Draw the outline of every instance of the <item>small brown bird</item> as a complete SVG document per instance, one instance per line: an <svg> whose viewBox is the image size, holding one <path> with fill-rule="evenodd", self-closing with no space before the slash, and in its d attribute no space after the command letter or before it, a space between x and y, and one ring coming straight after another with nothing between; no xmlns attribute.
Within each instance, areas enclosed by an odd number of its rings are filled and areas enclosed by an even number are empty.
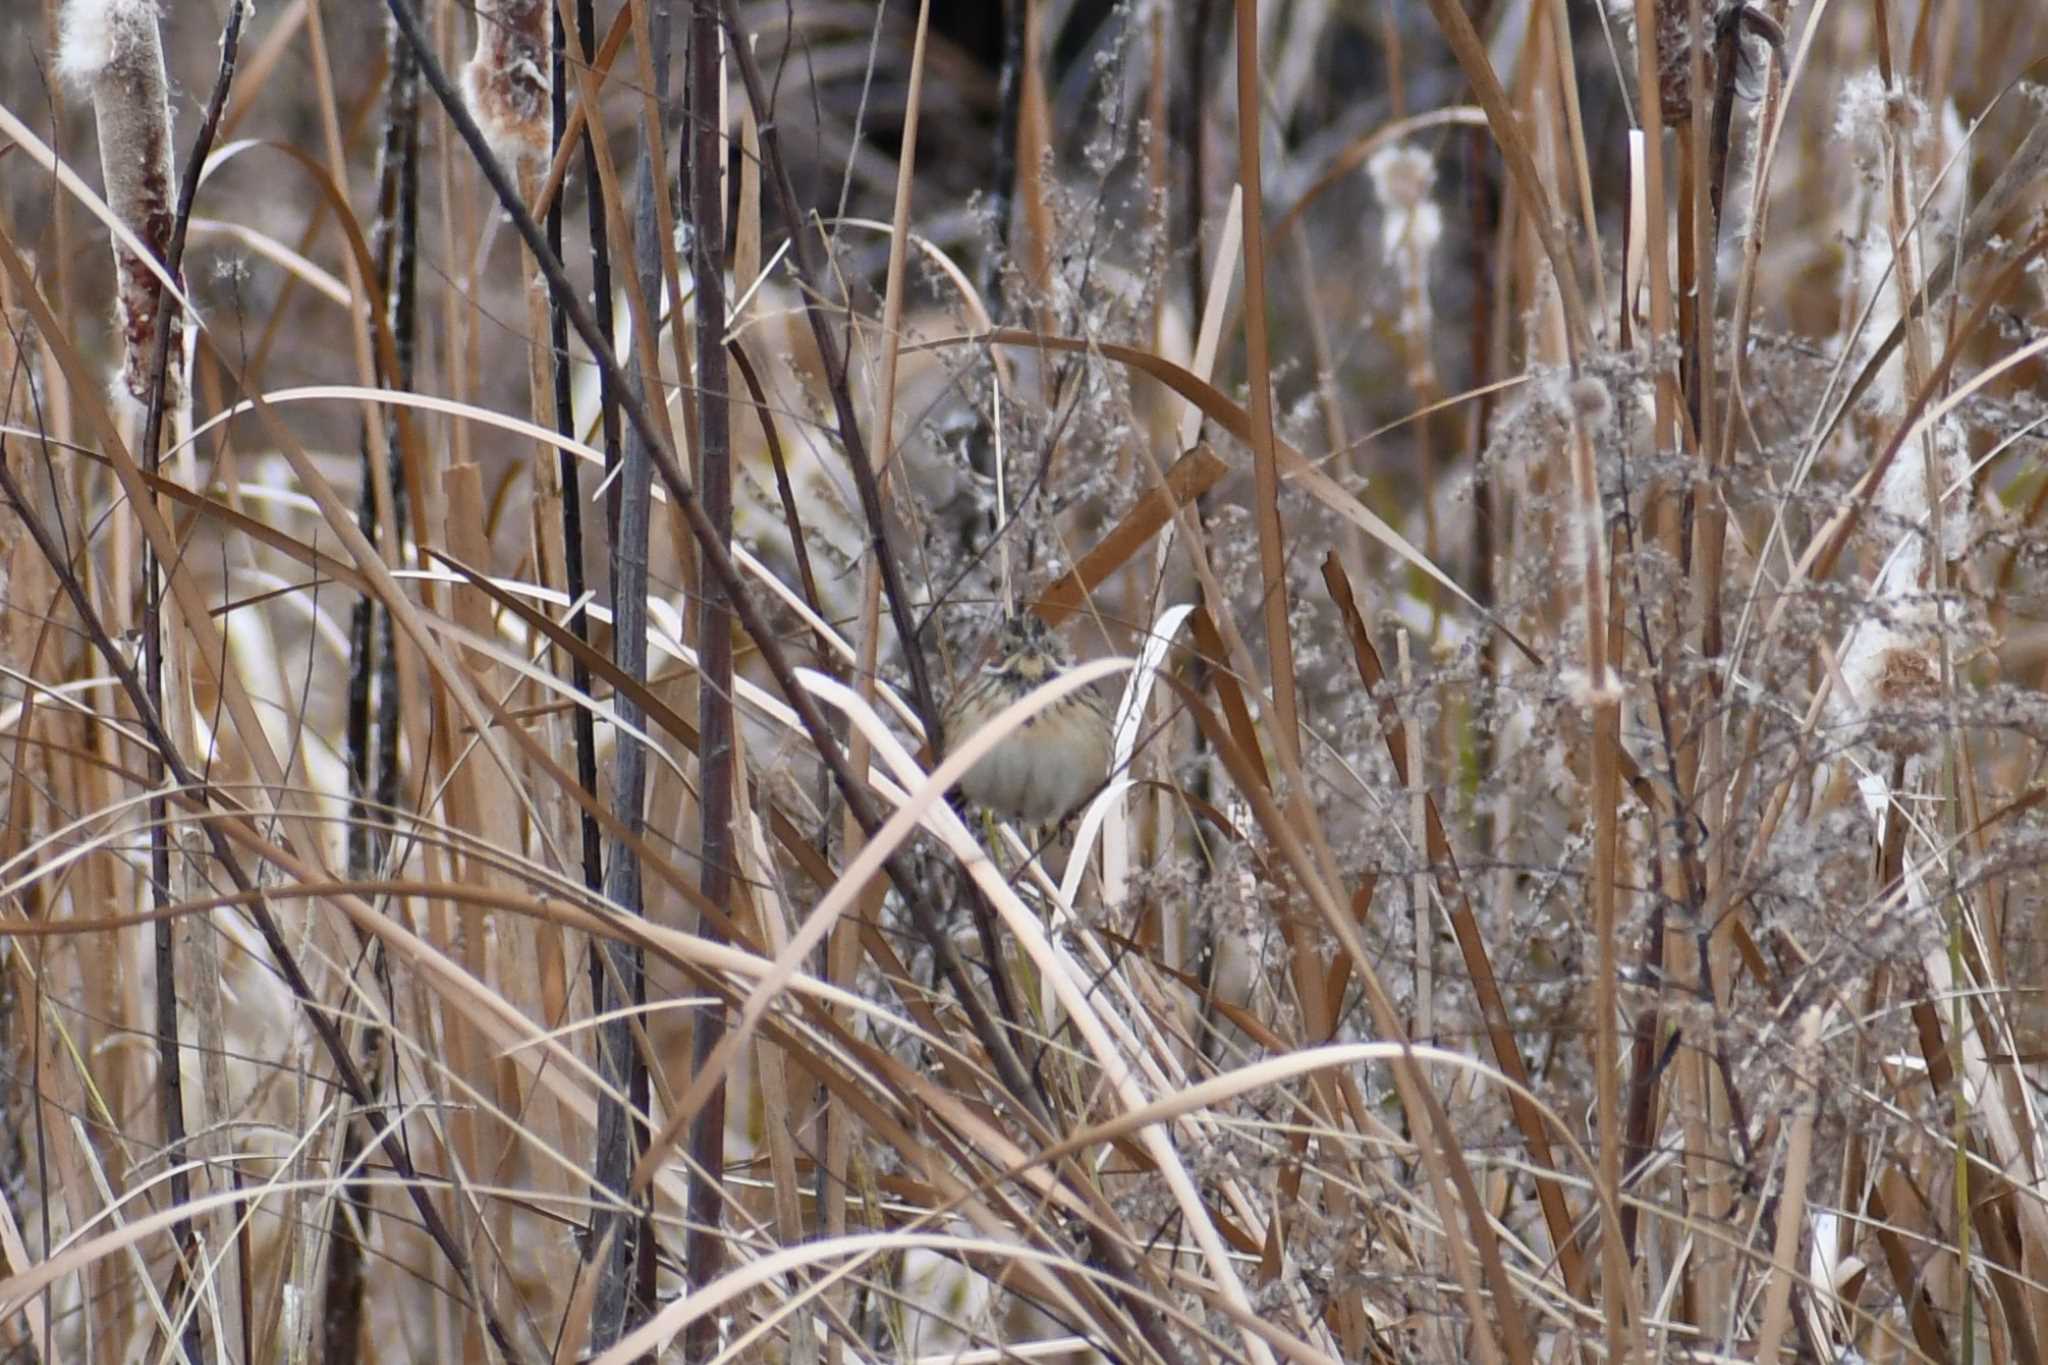
<svg viewBox="0 0 2048 1365"><path fill-rule="evenodd" d="M1101 697L1092 685L1069 695L1025 722L965 775L960 786L966 798L990 811L1041 824L1063 817L1106 780L1110 752L1109 715ZM954 743L976 732L1007 705L1064 671L1072 662L1049 627L1035 614L1027 611L1008 618L999 631L995 656L956 697L946 716L947 734Z"/></svg>

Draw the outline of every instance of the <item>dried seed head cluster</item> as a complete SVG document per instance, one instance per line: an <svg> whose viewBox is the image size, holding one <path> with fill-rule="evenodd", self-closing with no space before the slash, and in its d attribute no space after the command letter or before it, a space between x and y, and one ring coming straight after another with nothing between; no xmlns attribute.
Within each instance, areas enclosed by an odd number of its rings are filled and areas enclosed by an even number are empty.
<svg viewBox="0 0 2048 1365"><path fill-rule="evenodd" d="M472 114L498 157L514 169L524 160L544 160L548 154L550 109L549 4L544 0L495 0L478 5L477 42L474 55L462 72L463 89Z"/></svg>

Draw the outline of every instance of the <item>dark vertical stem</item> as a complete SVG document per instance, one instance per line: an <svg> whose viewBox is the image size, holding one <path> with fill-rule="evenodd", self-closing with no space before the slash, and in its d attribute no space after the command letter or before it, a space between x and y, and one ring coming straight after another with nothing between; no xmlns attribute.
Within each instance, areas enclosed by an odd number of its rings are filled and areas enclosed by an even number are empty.
<svg viewBox="0 0 2048 1365"><path fill-rule="evenodd" d="M993 239L982 266L980 285L982 297L992 319L1000 324L1006 311L1001 304L1000 274L1008 253L1012 227L1015 185L1019 168L1018 151L1022 93L1027 0L1004 0L1004 30L999 85L998 127L996 133L990 179L990 199Z"/></svg>
<svg viewBox="0 0 2048 1365"><path fill-rule="evenodd" d="M586 232L591 260L591 290L595 325L607 339L614 333L613 289L610 265L607 213L590 126L587 119L581 146L586 192ZM623 460L618 394L613 371L600 367L599 384L601 423L607 477L614 475ZM580 60L587 64L595 57L596 25L593 0L578 0L576 14ZM598 838L594 820L586 815L583 828L586 883L601 890L604 876L601 849L593 849L591 840ZM579 721L578 743L579 780L596 782L594 721ZM588 957L593 1007L608 996L606 955L593 943ZM569 311L560 295L551 293L551 318L560 329L558 353L566 366L566 341ZM617 542L617 481L607 499L608 535ZM570 514L566 504L581 501L566 496L577 485L565 484L565 517ZM586 669L579 672L579 687L587 692L589 681ZM584 747L586 729L591 739L586 769ZM579 579L582 572L580 556L568 555L575 563ZM568 415L568 403L558 403L558 411ZM555 89L567 98L560 79ZM580 632L584 627L581 617L575 624Z"/></svg>
<svg viewBox="0 0 2048 1365"><path fill-rule="evenodd" d="M381 383L406 391L411 387L416 339L416 250L419 186L418 71L413 52L395 27L387 37L390 77L378 164L378 199L371 237L371 254L394 340L395 373L383 374L381 356L373 356ZM389 613L364 597L352 614L352 673L348 716L348 754L353 796L350 821L350 866L361 873L380 866L389 846L389 830L378 827L399 800L399 716L395 632ZM395 412L384 419L392 532L402 547L410 516L399 422ZM379 544L384 530L374 502L376 483L366 440L357 520L367 540Z"/></svg>
<svg viewBox="0 0 2048 1365"><path fill-rule="evenodd" d="M719 18L713 0L694 0L689 49L687 159L694 291L700 458L698 489L701 507L720 541L730 543L733 521L727 354L720 342L726 331L722 174L726 161L720 110ZM696 643L699 655L699 754L702 856L698 884L707 904L727 909L732 892L735 763L730 606L717 579L704 574L696 614ZM688 1141L693 1160L686 1221L685 1283L694 1290L716 1279L722 1258L721 1219L725 1090L718 1085L692 1120ZM713 1002L698 1011L693 1038L693 1068L704 1068L725 1031L719 1004ZM690 1325L685 1342L685 1360L709 1360L719 1346L716 1318L703 1314ZM716 928L705 919L698 932L717 938Z"/></svg>
<svg viewBox="0 0 2048 1365"><path fill-rule="evenodd" d="M1656 1093L1664 1068L1656 1054L1663 1025L1659 1005L1654 997L1636 1014L1629 1061L1628 1099L1624 1125L1625 1146L1622 1163L1625 1181L1634 1177L1650 1153ZM1667 902L1661 896L1657 898L1643 936L1642 965L1655 971L1662 962L1666 931ZM1634 1263L1640 1209L1634 1201L1624 1201L1619 1215L1625 1258Z"/></svg>
<svg viewBox="0 0 2048 1365"><path fill-rule="evenodd" d="M377 842L371 826L372 810L368 802L372 757L372 715L376 658L375 605L368 593L358 597L351 610L349 640L350 673L347 692L344 749L351 794L347 831L346 861L351 875L361 877L377 864ZM370 454L366 440L361 452L364 465L357 509L358 525L372 545L378 542L373 488L368 465Z"/></svg>
<svg viewBox="0 0 2048 1365"><path fill-rule="evenodd" d="M1483 452L1494 408L1485 386L1497 369L1495 281L1502 252L1501 198L1486 169L1492 146L1482 131L1476 130L1456 143L1468 215L1469 278L1474 281L1468 344L1470 382L1482 395L1472 406L1464 441L1466 467L1484 472ZM1476 601L1489 608L1495 601L1496 522L1504 494L1488 473L1481 472L1474 479L1468 574ZM1499 636L1489 631L1481 643L1476 704L1490 705L1499 683ZM1473 772L1492 772L1494 744L1491 727L1474 727ZM1499 811L1492 801L1481 801L1476 808L1488 848L1500 848Z"/></svg>
<svg viewBox="0 0 2048 1365"><path fill-rule="evenodd" d="M1181 143L1187 166L1187 183L1183 203L1184 220L1182 238L1190 247L1186 272L1192 318L1201 316L1207 273L1201 242L1202 219L1206 208L1204 125L1205 101L1208 95L1209 36L1215 21L1215 0L1197 0L1190 10L1185 50L1186 78L1172 105L1179 114L1176 140Z"/></svg>
<svg viewBox="0 0 2048 1365"><path fill-rule="evenodd" d="M190 1202L190 1180L183 1168L186 1136L180 1055L177 968L172 919L158 918L154 926L155 1024L159 1069L159 1105L164 1134L164 1158L170 1171L170 1197L173 1207L182 1208ZM168 807L162 792L165 770L163 757L153 749L148 756L147 777L154 793L148 803L151 907L161 913L171 901ZM144 647L144 685L160 711L163 699L163 665L161 631L162 575L155 555L145 549L143 572L145 594L142 628ZM186 1271L195 1251L190 1220L181 1216L173 1225L172 1236L178 1255L165 1298L174 1306L183 1300ZM189 1315L182 1343L183 1356L194 1365L203 1358L199 1313ZM144 447L144 467L151 476L157 475L161 456L156 442Z"/></svg>
<svg viewBox="0 0 2048 1365"><path fill-rule="evenodd" d="M391 101L394 120L402 134L397 151L396 216L389 245L389 265L381 269L397 370L391 382L408 391L413 381L417 340L420 155L419 69L416 57L408 48L401 63L394 54ZM396 808L400 798L400 711L395 626L387 609L380 616L376 800L386 812ZM401 433L402 409L393 409L385 420L395 553L401 553L409 524L410 494ZM407 47L394 39L394 48Z"/></svg>
<svg viewBox="0 0 2048 1365"><path fill-rule="evenodd" d="M630 1253L645 1238L628 1239L621 1224L630 1192L636 1132L642 1145L648 1078L634 1045L632 1022L622 1016L603 1025L599 1034L600 1073L610 1088L600 1103L593 1177L613 1198L594 1213L590 1248L600 1258L590 1341L594 1350L615 1344L627 1327ZM648 561L652 498L652 456L647 434L636 428L626 433L622 468L614 485L617 511L611 558L614 660L624 677L646 682ZM634 847L643 835L648 755L634 734L644 728L644 710L628 692L614 697L619 721L615 751L614 810L629 838L615 843L605 869L605 895L616 911L633 915L644 913L642 869ZM655 100L661 112L655 146L643 143L637 165L633 236L639 296L653 304L661 298L661 257L656 196L667 192L659 142L669 125L670 0L653 0L646 14ZM602 1016L622 1004L644 1003L644 958L639 948L608 941L603 954L609 965L599 978L594 1010ZM661 378L638 367L637 353L628 383L638 402L657 401ZM624 1092L627 1105L608 1096Z"/></svg>
<svg viewBox="0 0 2048 1365"><path fill-rule="evenodd" d="M351 668L347 723L347 759L352 787L347 854L352 877L371 878L384 866L390 843L388 819L397 798L398 708L394 627L388 611L364 594L351 612ZM415 338L413 249L417 222L418 80L413 54L394 25L386 34L390 76L377 172L378 197L371 237L372 259L394 337L396 374L379 374L380 384L410 389ZM322 1360L347 1365L359 1359L365 1308L365 1248L373 1216L373 1190L365 1179L348 1180L334 1209L321 1323ZM364 435L357 523L373 546L382 540L372 448ZM407 507L396 416L384 417L393 524L402 543ZM371 1024L360 1041L367 1084L381 1087L382 1031ZM343 1170L357 1170L367 1150L361 1126L351 1122L345 1127L340 1155ZM390 993L381 944L362 944L387 999Z"/></svg>
<svg viewBox="0 0 2048 1365"><path fill-rule="evenodd" d="M369 595L359 595L350 612L350 663L345 744L351 798L347 831L347 863L351 877L368 878L381 863L385 840L373 825L374 809L368 800L373 757L372 717L379 610ZM354 1365L359 1356L365 1290L363 1242L369 1232L369 1189L362 1182L350 1182L336 1202L329 1227L330 1246L321 1305L321 1359L341 1365ZM362 446L362 480L357 509L359 527L373 546L379 542L368 439ZM353 1168L363 1154L361 1135L353 1123L345 1126L340 1153L343 1169ZM365 1037L366 1050L376 1047L372 1037Z"/></svg>
<svg viewBox="0 0 2048 1365"><path fill-rule="evenodd" d="M581 143L586 189L586 221L591 264L594 321L607 337L611 335L614 323L612 275L610 265L606 206L602 190L590 123L587 119ZM600 371L601 427L608 475L622 458L620 417L610 374ZM581 60L587 64L595 60L596 32L594 0L577 0L576 13ZM557 311L567 324L566 309Z"/></svg>
<svg viewBox="0 0 2048 1365"><path fill-rule="evenodd" d="M981 263L978 285L988 316L995 325L1002 325L1008 313L1002 283L1010 249L1015 208L1015 189L1019 165L1018 150L1023 84L1023 64L1027 0L1003 0L1003 37L998 94L998 123L993 146L988 188L992 239ZM986 411L977 403L977 420L970 438L969 457L975 469L985 475L993 469L996 445L994 431ZM992 533L1000 529L1002 518L999 510L988 528Z"/></svg>
<svg viewBox="0 0 2048 1365"><path fill-rule="evenodd" d="M565 448L558 452L566 594L572 605L581 602L585 591L585 551L577 458ZM557 301L550 304L550 349L557 429L565 437L576 436L566 315ZM567 124L566 34L559 8L553 11L551 89L551 143L558 148ZM597 785L594 717L587 707L578 706L572 711L578 782L586 793L596 793ZM579 828L584 885L594 893L602 890L602 840L595 815L587 808L582 813ZM551 202L546 225L549 247L560 257L563 238L563 195L557 194ZM579 696L589 697L592 681L589 667L579 656L571 660L572 683ZM588 643L588 616L578 608L567 626L578 641ZM587 61L593 24L579 15L579 53ZM591 176L590 214L601 223L602 203ZM608 312L609 277L598 296ZM591 157L587 129L582 138L587 168ZM602 404L609 421L616 426L609 402ZM588 13L589 0L579 8Z"/></svg>

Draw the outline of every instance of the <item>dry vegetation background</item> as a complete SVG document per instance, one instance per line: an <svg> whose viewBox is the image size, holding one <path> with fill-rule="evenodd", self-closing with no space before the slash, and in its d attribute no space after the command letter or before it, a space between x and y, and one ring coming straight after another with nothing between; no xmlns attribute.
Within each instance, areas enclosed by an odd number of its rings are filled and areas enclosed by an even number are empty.
<svg viewBox="0 0 2048 1365"><path fill-rule="evenodd" d="M217 0L13 0L0 61L0 1350L5 1361L1586 1361L1606 1359L2035 1362L2048 1347L2044 678L2048 11L1972 0L1105 0L909 1L269 0L242 16ZM947 804L933 726L1011 608L1056 624L1120 719L1112 783L1060 830L1012 828Z"/></svg>

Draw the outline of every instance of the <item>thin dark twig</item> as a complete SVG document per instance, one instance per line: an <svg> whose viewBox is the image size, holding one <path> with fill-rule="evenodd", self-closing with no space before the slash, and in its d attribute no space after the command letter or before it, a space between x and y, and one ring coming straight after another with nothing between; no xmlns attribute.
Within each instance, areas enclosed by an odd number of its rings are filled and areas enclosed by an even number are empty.
<svg viewBox="0 0 2048 1365"><path fill-rule="evenodd" d="M813 614L823 618L820 596L807 546L807 541L789 478L786 458L769 400L757 372L740 339L736 336L727 343L730 357L748 388L752 401L758 412L776 482L776 488L806 604Z"/></svg>
<svg viewBox="0 0 2048 1365"><path fill-rule="evenodd" d="M768 397L741 339L734 335L727 344L731 359L746 384L760 420L765 444L775 476L777 492L806 604L813 616L823 620L825 615L810 558L805 531L790 481L786 457ZM841 671L832 666L830 647L822 633L813 628L819 643L818 663L838 677ZM831 786L829 774L819 773L817 805L820 812L829 810Z"/></svg>

